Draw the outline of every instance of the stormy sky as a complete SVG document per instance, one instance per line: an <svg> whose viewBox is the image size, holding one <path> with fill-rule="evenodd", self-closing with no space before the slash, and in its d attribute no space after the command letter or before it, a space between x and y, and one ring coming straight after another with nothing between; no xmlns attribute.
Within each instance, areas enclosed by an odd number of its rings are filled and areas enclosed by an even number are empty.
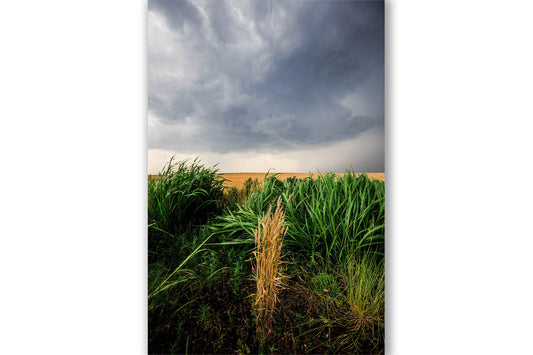
<svg viewBox="0 0 533 355"><path fill-rule="evenodd" d="M150 0L148 4L148 167L150 173L156 173L173 154L179 159L199 157L208 164L216 164L224 172L254 171L303 172L329 171L340 172L351 167L358 171L384 172L384 5L382 1L220 1Z"/></svg>

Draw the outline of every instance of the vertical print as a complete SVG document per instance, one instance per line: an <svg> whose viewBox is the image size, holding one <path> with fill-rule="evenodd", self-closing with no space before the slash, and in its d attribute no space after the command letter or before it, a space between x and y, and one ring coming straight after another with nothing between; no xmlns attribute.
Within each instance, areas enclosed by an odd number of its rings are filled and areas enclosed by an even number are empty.
<svg viewBox="0 0 533 355"><path fill-rule="evenodd" d="M384 353L385 276L384 257L385 227L384 62L384 1L229 1L148 0L147 19L148 81L148 353Z"/></svg>

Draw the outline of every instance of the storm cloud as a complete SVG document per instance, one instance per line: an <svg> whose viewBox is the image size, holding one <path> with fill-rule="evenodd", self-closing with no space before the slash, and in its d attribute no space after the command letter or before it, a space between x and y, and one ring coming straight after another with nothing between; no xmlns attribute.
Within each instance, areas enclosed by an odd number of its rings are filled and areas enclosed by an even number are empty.
<svg viewBox="0 0 533 355"><path fill-rule="evenodd" d="M355 140L369 131L383 145L384 109L384 3L380 1L216 1L150 0L148 6L148 148L173 151L186 155L200 152L221 154L257 152L279 154L331 147L336 144ZM373 152L371 165L384 171L383 148L378 155ZM339 152L348 156L358 152ZM342 164L350 164L350 159L344 159Z"/></svg>

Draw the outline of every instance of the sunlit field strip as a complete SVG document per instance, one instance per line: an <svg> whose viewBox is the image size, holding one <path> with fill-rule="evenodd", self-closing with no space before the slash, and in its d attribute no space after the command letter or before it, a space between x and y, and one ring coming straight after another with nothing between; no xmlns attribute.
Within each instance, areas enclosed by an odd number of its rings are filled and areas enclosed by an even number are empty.
<svg viewBox="0 0 533 355"><path fill-rule="evenodd" d="M245 172L241 173L224 173L218 174L227 179L222 186L227 187L233 187L242 188L246 180L250 178L253 180L257 178L261 182L265 178L266 173L248 173ZM276 177L283 181L290 177L295 177L300 179L308 177L310 173L279 173ZM368 177L376 180L385 181L385 173L366 173ZM320 174L312 174L313 179L317 179ZM148 178L151 179L157 178L157 175L149 175ZM345 173L337 173L336 176L343 176ZM357 176L361 175L360 173L356 173ZM271 173L271 175L275 173Z"/></svg>

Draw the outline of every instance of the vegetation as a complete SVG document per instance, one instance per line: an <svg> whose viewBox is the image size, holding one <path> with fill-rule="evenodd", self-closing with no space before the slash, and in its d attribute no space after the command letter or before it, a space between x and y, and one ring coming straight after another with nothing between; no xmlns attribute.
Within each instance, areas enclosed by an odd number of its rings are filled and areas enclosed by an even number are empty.
<svg viewBox="0 0 533 355"><path fill-rule="evenodd" d="M254 190L259 188L259 182L257 178L256 179L248 178L244 183L242 188L240 189L234 186L229 188L224 195L223 200L224 205L230 208L235 209L238 205L242 205L250 196Z"/></svg>
<svg viewBox="0 0 533 355"><path fill-rule="evenodd" d="M369 179L366 175L357 176L353 171L348 171L341 177L326 173L316 178L278 180L276 176L268 176L261 182L249 179L241 189L223 187L224 179L220 178L216 169L204 166L199 161L174 163L172 159L157 178L148 183L149 239L148 301L149 305L149 353L382 353L384 349L384 182Z"/></svg>
<svg viewBox="0 0 533 355"><path fill-rule="evenodd" d="M271 206L259 221L257 229L254 231L255 239L255 264L253 270L254 278L256 282L256 291L253 304L257 314L257 320L256 320L258 332L264 337L268 336L272 330L271 327L276 304L278 300L278 293L283 284L283 277L281 269L281 251L283 242L283 238L287 230L284 213L281 204L281 197L278 197L277 206L275 212L271 216Z"/></svg>
<svg viewBox="0 0 533 355"><path fill-rule="evenodd" d="M220 201L223 195L223 179L218 176L216 169L203 166L199 161L195 160L188 166L185 161L174 163L173 157L156 179L149 180L148 187L149 256L153 259L155 255L164 256L171 255L175 260L177 252L176 248L187 247L188 241L186 235L208 220L208 218L220 212Z"/></svg>

